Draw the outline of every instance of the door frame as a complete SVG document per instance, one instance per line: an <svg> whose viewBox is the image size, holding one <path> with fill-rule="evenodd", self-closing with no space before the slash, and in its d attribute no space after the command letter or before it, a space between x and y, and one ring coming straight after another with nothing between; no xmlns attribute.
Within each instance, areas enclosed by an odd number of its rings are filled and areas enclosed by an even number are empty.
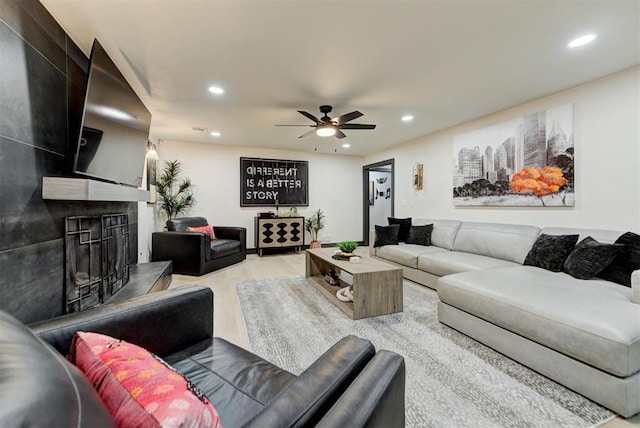
<svg viewBox="0 0 640 428"><path fill-rule="evenodd" d="M363 184L362 182L363 196L363 244L368 247L369 243L369 231L370 227L369 220L369 173L372 171L381 170L381 167L386 166L391 166L391 179L391 216L394 217L395 201L395 158L385 160L363 166ZM386 172L389 170L385 169L383 170Z"/></svg>

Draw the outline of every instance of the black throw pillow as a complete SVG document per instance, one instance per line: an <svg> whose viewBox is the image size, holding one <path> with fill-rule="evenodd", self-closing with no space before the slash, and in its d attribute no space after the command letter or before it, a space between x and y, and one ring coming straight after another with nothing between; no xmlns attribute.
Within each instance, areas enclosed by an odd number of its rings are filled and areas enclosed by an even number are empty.
<svg viewBox="0 0 640 428"><path fill-rule="evenodd" d="M555 272L561 272L565 261L574 248L579 236L578 234L572 235L554 235L540 234L536 241L524 260L524 265L534 266Z"/></svg>
<svg viewBox="0 0 640 428"><path fill-rule="evenodd" d="M407 244L414 244L426 246L431 246L431 234L433 230L433 223L428 225L418 226L411 226L410 228L408 237L406 241Z"/></svg>
<svg viewBox="0 0 640 428"><path fill-rule="evenodd" d="M402 219L398 218L388 217L389 226L396 224L400 226L398 234L398 242L405 242L409 235L410 228L412 224L412 218L406 218Z"/></svg>
<svg viewBox="0 0 640 428"><path fill-rule="evenodd" d="M608 244L599 242L589 236L577 244L564 263L563 269L565 272L578 279L589 279L595 276L608 266L623 248L623 245L617 244Z"/></svg>
<svg viewBox="0 0 640 428"><path fill-rule="evenodd" d="M387 245L398 245L398 237L399 225L395 224L396 225L384 226L375 225L375 238L374 247L379 247Z"/></svg>
<svg viewBox="0 0 640 428"><path fill-rule="evenodd" d="M611 264L602 271L598 276L603 279L618 283L619 284L631 287L631 273L636 270L640 269L640 235L630 232L628 232L619 237L614 243L624 245L624 247L613 260Z"/></svg>

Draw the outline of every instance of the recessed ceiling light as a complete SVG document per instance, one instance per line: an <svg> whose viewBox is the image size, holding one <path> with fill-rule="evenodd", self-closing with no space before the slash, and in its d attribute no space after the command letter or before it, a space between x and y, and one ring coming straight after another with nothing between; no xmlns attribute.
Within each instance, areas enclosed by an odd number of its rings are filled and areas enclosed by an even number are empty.
<svg viewBox="0 0 640 428"><path fill-rule="evenodd" d="M216 137L220 137L221 135L222 134L218 131L212 131L210 134L211 136Z"/></svg>
<svg viewBox="0 0 640 428"><path fill-rule="evenodd" d="M589 34L577 38L571 41L568 45L568 47L573 48L577 47L582 46L591 42L596 39L596 35L594 34Z"/></svg>
<svg viewBox="0 0 640 428"><path fill-rule="evenodd" d="M347 143L343 143L342 146L344 148L350 148L351 146L351 144Z"/></svg>
<svg viewBox="0 0 640 428"><path fill-rule="evenodd" d="M220 87L216 86L211 86L207 89L212 93L218 95L220 95L224 93L224 89Z"/></svg>
<svg viewBox="0 0 640 428"><path fill-rule="evenodd" d="M415 118L411 115L406 115L401 118L401 120L404 122L409 122L413 120Z"/></svg>

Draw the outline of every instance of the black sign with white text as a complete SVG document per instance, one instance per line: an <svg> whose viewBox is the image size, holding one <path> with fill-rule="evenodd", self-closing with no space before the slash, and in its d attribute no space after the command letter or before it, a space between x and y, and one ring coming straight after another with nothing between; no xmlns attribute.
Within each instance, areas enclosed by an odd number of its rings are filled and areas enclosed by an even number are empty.
<svg viewBox="0 0 640 428"><path fill-rule="evenodd" d="M240 206L308 206L308 162L304 161L248 158L240 157L240 175L241 179L240 194Z"/></svg>

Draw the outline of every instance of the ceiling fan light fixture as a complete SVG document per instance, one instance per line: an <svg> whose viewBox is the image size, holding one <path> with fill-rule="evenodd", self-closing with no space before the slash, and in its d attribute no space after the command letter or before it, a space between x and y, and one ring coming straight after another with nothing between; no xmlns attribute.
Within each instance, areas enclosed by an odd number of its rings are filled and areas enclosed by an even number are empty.
<svg viewBox="0 0 640 428"><path fill-rule="evenodd" d="M321 125L323 126L318 126L316 130L316 134L321 137L327 137L334 136L336 133L336 128L332 125Z"/></svg>
<svg viewBox="0 0 640 428"><path fill-rule="evenodd" d="M332 107L328 105L323 105L319 107L321 112L325 114L320 119L314 115L305 111L297 110L300 114L314 122L314 125L275 125L278 126L296 126L311 127L312 129L297 138L304 138L314 134L321 137L329 137L334 136L339 139L343 139L348 136L342 130L371 130L376 128L376 124L347 123L364 115L360 111L355 111L332 118L327 115L332 111Z"/></svg>

